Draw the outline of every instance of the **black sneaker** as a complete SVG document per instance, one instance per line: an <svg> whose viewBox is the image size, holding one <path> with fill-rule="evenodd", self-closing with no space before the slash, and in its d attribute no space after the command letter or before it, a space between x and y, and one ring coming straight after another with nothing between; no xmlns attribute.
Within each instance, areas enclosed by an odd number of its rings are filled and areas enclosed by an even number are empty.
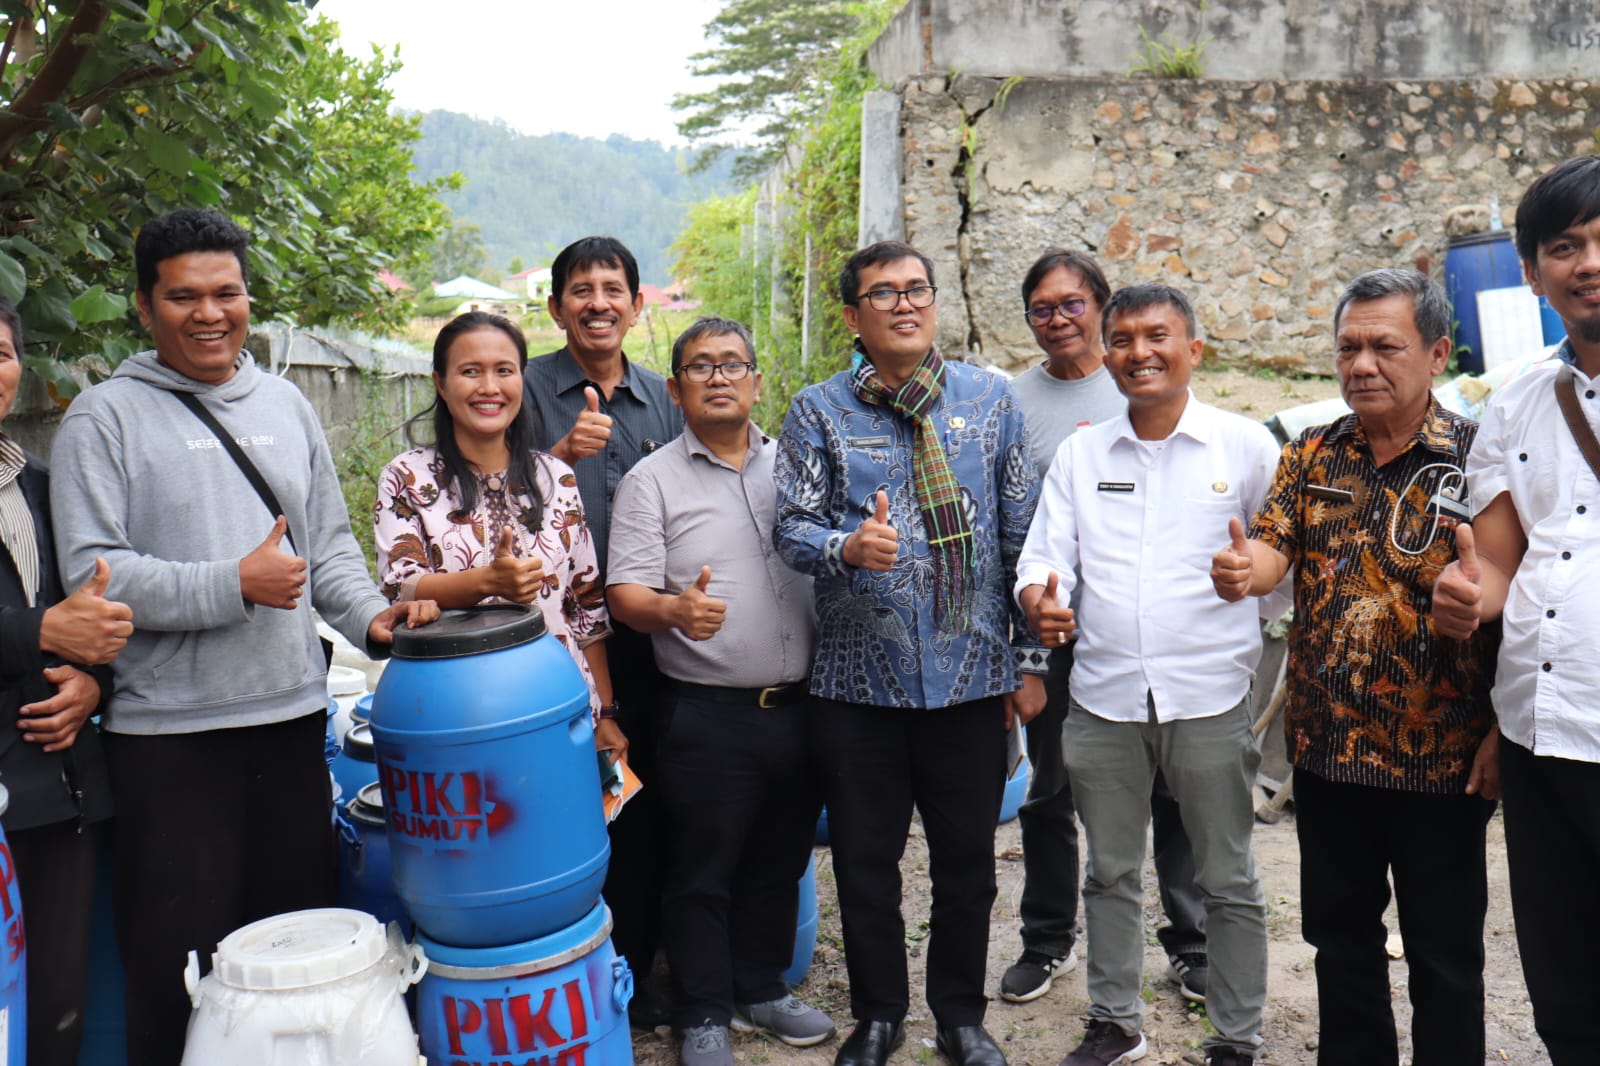
<svg viewBox="0 0 1600 1066"><path fill-rule="evenodd" d="M1058 1066L1126 1066L1144 1058L1147 1053L1147 1044L1142 1031L1128 1036L1111 1022L1100 1020L1089 1020L1083 1042Z"/></svg>
<svg viewBox="0 0 1600 1066"><path fill-rule="evenodd" d="M1053 975L1069 973L1076 965L1078 960L1074 950L1070 949L1065 957L1057 958L1026 948L1019 960L1008 968L1002 978L999 994L1003 1000L1014 1003L1027 1003L1044 995L1051 989Z"/></svg>
<svg viewBox="0 0 1600 1066"><path fill-rule="evenodd" d="M1179 985L1182 996L1190 1002L1205 1004L1209 969L1207 952L1203 951L1183 951L1170 954L1168 976Z"/></svg>
<svg viewBox="0 0 1600 1066"><path fill-rule="evenodd" d="M1231 1048L1219 1047L1210 1050L1208 1060L1208 1066L1253 1066L1254 1060L1253 1054Z"/></svg>

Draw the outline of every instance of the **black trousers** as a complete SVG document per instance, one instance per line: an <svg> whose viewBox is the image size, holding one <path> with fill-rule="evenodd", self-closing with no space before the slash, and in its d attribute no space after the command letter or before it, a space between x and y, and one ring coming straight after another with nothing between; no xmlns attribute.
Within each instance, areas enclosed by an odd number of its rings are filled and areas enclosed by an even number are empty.
<svg viewBox="0 0 1600 1066"><path fill-rule="evenodd" d="M258 919L289 911L335 905L336 889L329 775L324 757L325 713L319 711L284 723L156 737L105 733L104 745L115 806L113 909L126 980L125 1005L129 1066L174 1066L181 1058L190 1008L182 976L188 951L195 950L205 971L217 942L233 930Z"/></svg>
<svg viewBox="0 0 1600 1066"><path fill-rule="evenodd" d="M1051 651L1045 708L1026 728L1027 752L1032 771L1027 797L1019 810L1025 877L1020 906L1023 948L1058 958L1065 957L1076 943L1081 880L1075 805L1064 758L1062 731L1070 702L1069 678L1073 657L1073 645ZM1195 859L1175 800L1158 772L1151 799L1153 856L1161 902L1169 923L1156 931L1166 952L1205 952L1205 900L1195 880Z"/></svg>
<svg viewBox="0 0 1600 1066"><path fill-rule="evenodd" d="M1487 906L1485 830L1495 804L1474 796L1425 794L1334 782L1297 768L1293 773L1297 833L1300 846L1303 936L1315 948L1320 1024L1318 1062L1327 1066L1396 1064L1399 1056L1391 999L1384 913L1390 899L1391 874L1409 975L1414 1066L1454 1066L1485 1061L1483 925Z"/></svg>
<svg viewBox="0 0 1600 1066"><path fill-rule="evenodd" d="M768 709L679 695L665 720L658 757L658 775L674 856L664 891L664 935L673 982L673 1024L680 1028L708 1024L728 1025L736 1004L765 1003L789 992L782 976L793 958L800 881L810 856L820 805L806 752L809 700Z"/></svg>
<svg viewBox="0 0 1600 1066"><path fill-rule="evenodd" d="M29 1066L76 1066L84 1033L97 843L101 826L80 827L75 819L13 832L7 836L20 888L27 944L27 1042Z"/></svg>
<svg viewBox="0 0 1600 1066"><path fill-rule="evenodd" d="M1502 737L1499 746L1512 903L1524 975L1534 1012L1535 1026L1555 1066L1578 1066L1595 1062L1600 1052L1600 981L1594 969L1593 942L1585 931L1592 929L1595 893L1600 882L1600 764L1538 755Z"/></svg>
<svg viewBox="0 0 1600 1066"><path fill-rule="evenodd" d="M611 856L602 894L613 917L612 943L617 953L625 957L642 987L651 972L661 937L661 894L669 856L657 775L657 736L662 696L668 682L657 669L649 638L612 621L614 633L607 641L607 655L614 696L620 705L616 723L630 742L626 760L644 786L609 827Z"/></svg>
<svg viewBox="0 0 1600 1066"><path fill-rule="evenodd" d="M920 813L928 847L932 898L926 970L926 998L939 1026L980 1025L987 1007L984 991L990 913L996 893L994 838L1004 788L1006 740L1002 700L995 697L938 709L903 709L818 701L811 738L826 801L850 983L852 1015L859 1021L899 1021L908 1013L909 992L899 864L907 840L913 807Z"/></svg>

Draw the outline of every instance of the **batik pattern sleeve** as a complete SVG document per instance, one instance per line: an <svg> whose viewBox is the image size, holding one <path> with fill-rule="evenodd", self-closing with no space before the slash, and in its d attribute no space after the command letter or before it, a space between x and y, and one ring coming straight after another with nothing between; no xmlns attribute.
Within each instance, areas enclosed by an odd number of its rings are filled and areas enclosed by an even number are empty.
<svg viewBox="0 0 1600 1066"><path fill-rule="evenodd" d="M563 546L561 551L546 551L545 556L550 565L566 568L566 576L562 583L562 615L576 645L581 649L611 634L594 539L587 521L575 474L569 465L553 457L541 454L538 458L541 477L555 486L546 503L546 533L541 535L541 551L545 551L551 536Z"/></svg>
<svg viewBox="0 0 1600 1066"><path fill-rule="evenodd" d="M791 568L812 576L843 576L851 569L843 560L843 546L847 533L835 527L836 516L844 514L846 505L837 492L833 452L842 450L837 447L838 428L818 407L809 389L791 403L780 438L775 470L778 500L773 539L778 553Z"/></svg>
<svg viewBox="0 0 1600 1066"><path fill-rule="evenodd" d="M413 600L416 583L424 575L445 569L439 545L430 538L423 521L423 510L437 502L440 494L437 482L424 459L427 453L414 450L397 457L385 466L379 478L374 506L374 530L379 586L391 601Z"/></svg>
<svg viewBox="0 0 1600 1066"><path fill-rule="evenodd" d="M1038 472L1030 457L1023 412L1008 388L1001 399L1000 454L996 467L997 496L999 503L999 543L1004 577L1002 587L1010 590L1017 582L1019 557L1036 514L1040 489ZM1031 629L1015 597L1007 597L1011 620L1012 647L1019 667L1024 673L1047 674L1049 669L1048 652Z"/></svg>

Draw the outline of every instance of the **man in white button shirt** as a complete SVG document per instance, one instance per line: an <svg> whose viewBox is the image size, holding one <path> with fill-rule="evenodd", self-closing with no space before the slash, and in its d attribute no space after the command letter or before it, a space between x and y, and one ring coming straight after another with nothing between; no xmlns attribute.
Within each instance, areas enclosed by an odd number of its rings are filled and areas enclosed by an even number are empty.
<svg viewBox="0 0 1600 1066"><path fill-rule="evenodd" d="M1537 1031L1556 1066L1594 1062L1600 1045L1600 971L1596 970L1590 931L1596 884L1600 884L1600 668L1596 667L1595 644L1600 622L1600 477L1580 449L1577 432L1600 417L1600 159L1592 155L1564 162L1531 184L1517 208L1516 241L1528 282L1558 312L1569 334L1555 357L1493 393L1465 469L1475 518L1457 532L1458 561L1444 568L1434 589L1434 628L1447 636L1466 637L1482 622L1502 618L1503 632L1492 698L1502 740L1498 747L1514 918Z"/></svg>
<svg viewBox="0 0 1600 1066"><path fill-rule="evenodd" d="M1205 893L1211 968L1206 1007L1216 1033L1205 1041L1210 1066L1249 1066L1258 1047L1266 978L1265 904L1250 850L1253 784L1260 756L1250 729L1249 692L1261 646L1255 605L1217 601L1208 575L1211 558L1232 517L1245 522L1267 495L1279 448L1263 426L1198 402L1188 388L1203 348L1188 299L1168 285L1144 284L1118 291L1105 306L1103 324L1109 367L1128 400L1127 416L1082 429L1064 442L1052 465L1018 566L1017 597L1035 631L1048 644L1078 639L1063 741L1072 788L1088 840L1088 870L1083 893L1088 946L1089 1020L1084 1042L1061 1066L1118 1066L1143 1058L1141 968L1144 951L1141 880L1152 780L1159 769L1177 800L1197 858L1197 882ZM1076 567L1082 575L1081 626L1068 604Z"/></svg>

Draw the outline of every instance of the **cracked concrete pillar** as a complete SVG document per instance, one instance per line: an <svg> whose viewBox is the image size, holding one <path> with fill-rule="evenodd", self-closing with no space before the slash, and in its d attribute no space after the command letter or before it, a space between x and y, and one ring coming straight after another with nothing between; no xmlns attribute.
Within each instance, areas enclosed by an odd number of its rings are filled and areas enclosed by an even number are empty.
<svg viewBox="0 0 1600 1066"><path fill-rule="evenodd" d="M875 90L864 93L862 113L858 247L863 247L881 240L904 240L904 217L902 205L901 152L899 129L900 97L893 91Z"/></svg>

